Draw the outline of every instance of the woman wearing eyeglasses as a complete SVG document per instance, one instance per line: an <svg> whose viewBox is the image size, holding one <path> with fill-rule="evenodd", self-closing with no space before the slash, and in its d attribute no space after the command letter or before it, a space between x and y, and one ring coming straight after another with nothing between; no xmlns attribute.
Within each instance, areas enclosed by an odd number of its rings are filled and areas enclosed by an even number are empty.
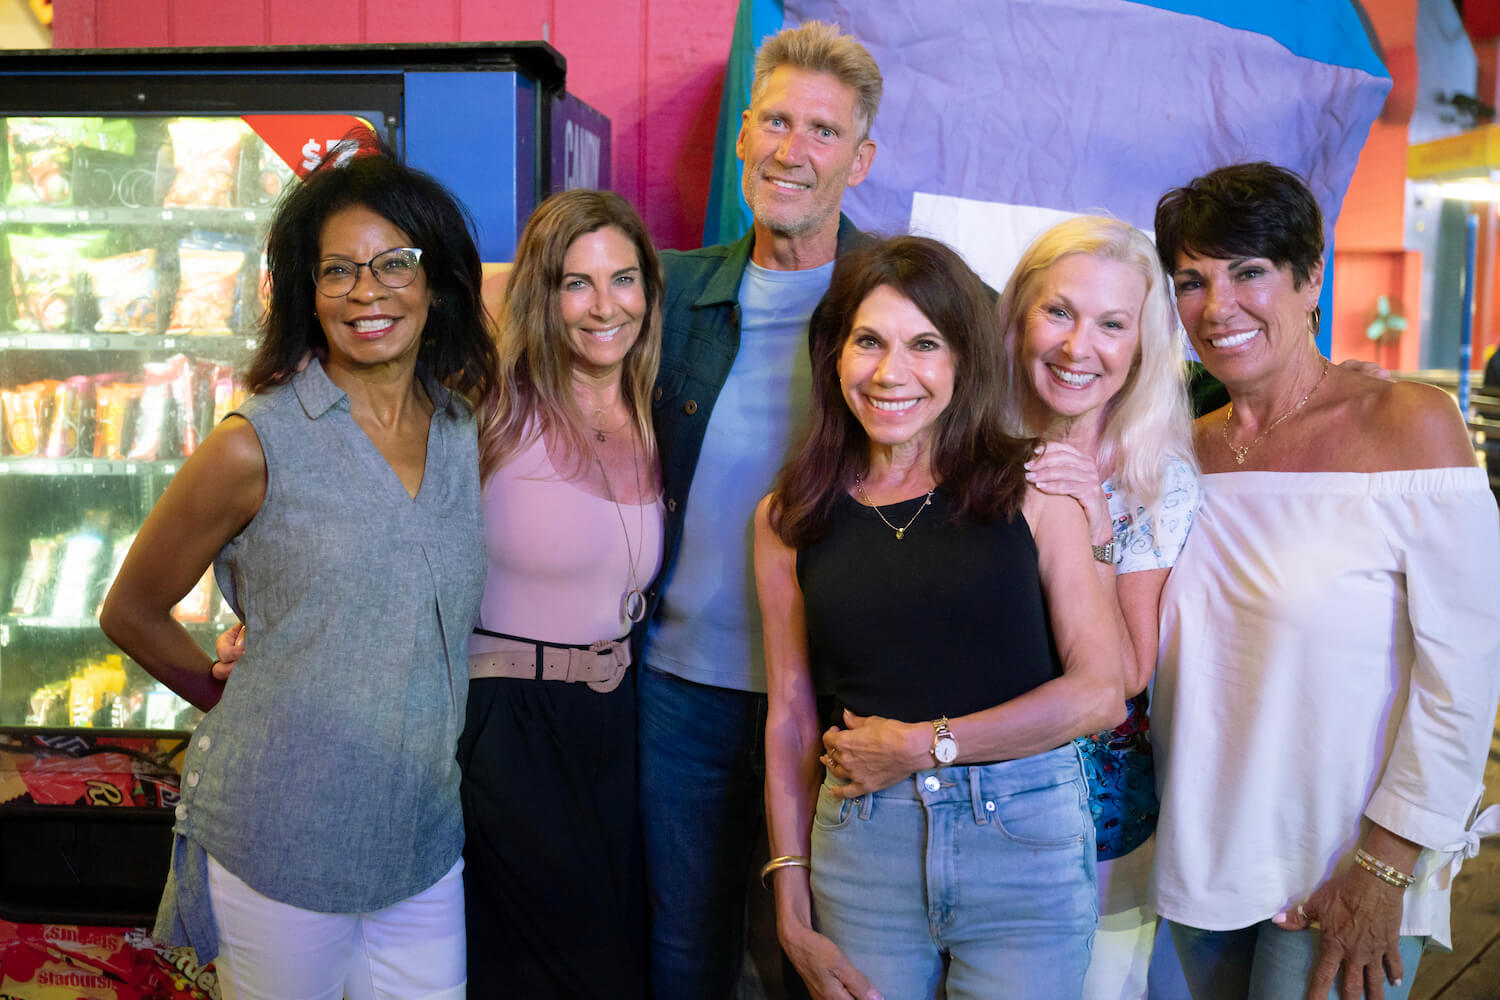
<svg viewBox="0 0 1500 1000"><path fill-rule="evenodd" d="M455 747L465 716L468 633L477 613L485 574L475 427L468 403L489 393L496 364L480 298L480 267L467 216L450 194L431 178L379 153L321 167L280 203L268 237L272 298L248 381L255 395L213 432L178 473L140 531L100 615L105 632L143 667L206 712L186 752L169 881L155 931L160 940L193 946L201 963L215 961L224 998L462 998L466 992L461 850L464 838ZM171 612L211 563L223 594L257 638L226 682ZM297 361L314 348L320 357L296 372Z"/></svg>

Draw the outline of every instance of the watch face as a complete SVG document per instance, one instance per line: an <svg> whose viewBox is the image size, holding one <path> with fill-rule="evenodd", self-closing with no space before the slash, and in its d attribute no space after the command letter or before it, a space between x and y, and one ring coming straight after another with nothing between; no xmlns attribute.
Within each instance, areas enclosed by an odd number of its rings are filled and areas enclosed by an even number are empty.
<svg viewBox="0 0 1500 1000"><path fill-rule="evenodd" d="M957 754L957 742L952 736L938 736L935 741L932 752L937 761L942 764L948 764L953 762Z"/></svg>

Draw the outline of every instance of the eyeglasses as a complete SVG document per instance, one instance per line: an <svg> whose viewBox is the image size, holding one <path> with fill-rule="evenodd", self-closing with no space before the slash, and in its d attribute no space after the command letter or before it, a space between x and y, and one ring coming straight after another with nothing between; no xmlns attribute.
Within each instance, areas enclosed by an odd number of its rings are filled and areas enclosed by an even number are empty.
<svg viewBox="0 0 1500 1000"><path fill-rule="evenodd" d="M368 267L375 280L387 288L396 289L412 284L420 270L420 260L423 252L420 248L401 247L386 250L363 263L339 257L327 257L319 261L313 274L317 291L324 296L339 297L347 295L356 287L360 268Z"/></svg>

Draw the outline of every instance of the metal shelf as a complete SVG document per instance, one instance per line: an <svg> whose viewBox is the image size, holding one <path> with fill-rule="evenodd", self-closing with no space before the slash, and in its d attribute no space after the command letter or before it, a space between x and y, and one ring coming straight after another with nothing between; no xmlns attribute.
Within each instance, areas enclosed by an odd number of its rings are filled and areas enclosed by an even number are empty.
<svg viewBox="0 0 1500 1000"><path fill-rule="evenodd" d="M271 206L224 208L183 207L63 206L12 206L0 207L0 223L14 223L47 225L180 226L216 228L236 228L251 224L268 224L274 210Z"/></svg>
<svg viewBox="0 0 1500 1000"><path fill-rule="evenodd" d="M253 351L259 342L254 336L174 334L170 335L113 333L37 333L6 331L0 333L0 350L153 352L162 351L188 351L197 354L231 351Z"/></svg>
<svg viewBox="0 0 1500 1000"><path fill-rule="evenodd" d="M0 459L0 477L13 476L87 476L91 477L114 476L130 477L145 474L173 475L180 468L181 460L147 461L99 459L95 458L53 458L21 457Z"/></svg>

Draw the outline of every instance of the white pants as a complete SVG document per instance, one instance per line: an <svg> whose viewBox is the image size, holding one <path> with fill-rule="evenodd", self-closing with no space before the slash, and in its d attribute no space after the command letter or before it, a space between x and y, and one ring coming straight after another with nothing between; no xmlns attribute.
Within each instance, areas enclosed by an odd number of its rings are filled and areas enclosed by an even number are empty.
<svg viewBox="0 0 1500 1000"><path fill-rule="evenodd" d="M220 937L220 952L215 964L223 1000L420 1000L465 1000L466 966L462 859L432 887L377 912L357 914L324 914L270 900L208 858L210 898Z"/></svg>
<svg viewBox="0 0 1500 1000"><path fill-rule="evenodd" d="M1158 922L1157 915L1147 902L1148 886L1154 851L1154 836L1125 856L1098 863L1099 904L1100 917L1094 940L1083 994L1084 1000L1144 1000L1147 994L1148 974Z"/></svg>

